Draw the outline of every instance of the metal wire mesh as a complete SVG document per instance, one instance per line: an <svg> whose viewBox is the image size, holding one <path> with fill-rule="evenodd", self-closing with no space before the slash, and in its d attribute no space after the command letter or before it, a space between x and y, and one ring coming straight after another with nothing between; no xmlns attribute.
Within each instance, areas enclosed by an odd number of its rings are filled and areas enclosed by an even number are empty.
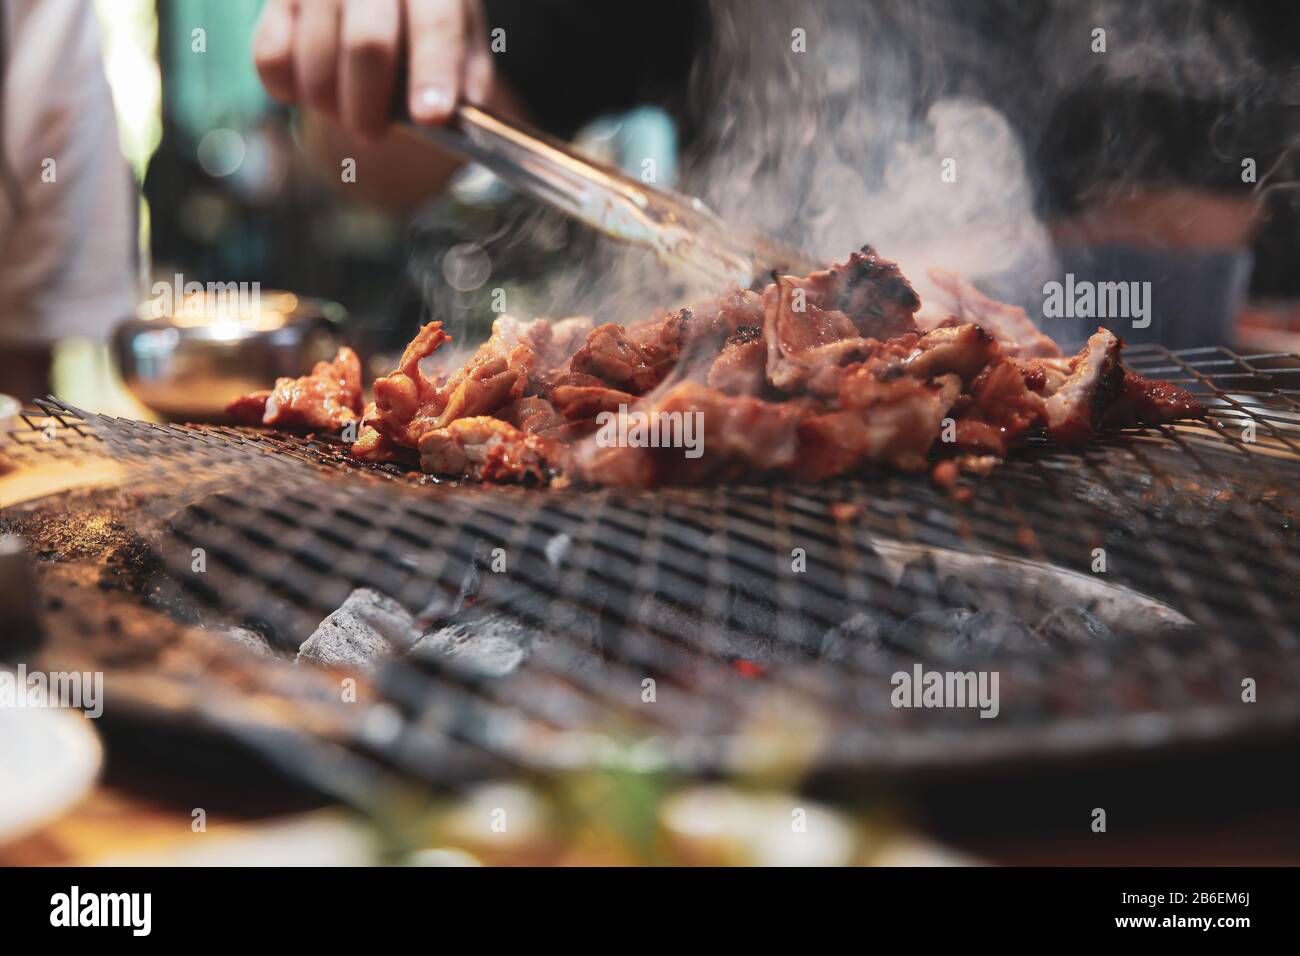
<svg viewBox="0 0 1300 956"><path fill-rule="evenodd" d="M240 429L155 425L89 415L49 402L9 439L16 457L85 452L88 443L130 465L148 494L140 525L180 588L294 646L357 588L373 588L457 636L453 652L400 654L378 671L377 684L404 719L403 745L385 758L432 778L447 739L514 766L552 767L631 758L686 769L737 769L780 759L828 768L915 764L1155 742L1296 720L1300 705L1297 509L1300 497L1300 359L1288 355L1240 356L1219 348L1177 352L1148 345L1127 350L1126 363L1143 374L1183 384L1212 408L1206 423L1127 429L1074 452L1035 440L960 500L915 476L883 474L813 486L772 485L631 492L612 489L553 491L464 486L352 462L336 442ZM870 621L894 626L920 611L943 610L952 581L977 591L978 605L1032 624L1054 607L1084 605L1108 619L1113 640L1025 648L1001 639L979 649L880 642ZM973 709L901 709L891 703L892 677L914 665L998 671L1001 703L998 720L981 720ZM1241 700L1246 679L1257 683L1258 704ZM190 569L194 548L205 549L206 571Z"/></svg>

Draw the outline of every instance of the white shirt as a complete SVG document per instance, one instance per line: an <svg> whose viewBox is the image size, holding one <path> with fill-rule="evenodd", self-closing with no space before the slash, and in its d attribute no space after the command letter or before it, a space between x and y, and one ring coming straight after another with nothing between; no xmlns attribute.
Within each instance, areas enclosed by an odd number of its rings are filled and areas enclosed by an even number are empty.
<svg viewBox="0 0 1300 956"><path fill-rule="evenodd" d="M96 19L91 0L6 0L0 7L4 19L3 100L0 118L5 188L0 189L0 343L46 344L69 335L104 339L116 323L131 315L137 302L136 233L136 187L120 148L111 94L104 72Z"/></svg>

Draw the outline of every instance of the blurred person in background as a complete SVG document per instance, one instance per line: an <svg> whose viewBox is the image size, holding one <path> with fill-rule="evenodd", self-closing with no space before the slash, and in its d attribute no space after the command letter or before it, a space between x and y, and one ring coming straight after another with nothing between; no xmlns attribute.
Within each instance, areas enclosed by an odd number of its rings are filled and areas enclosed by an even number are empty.
<svg viewBox="0 0 1300 956"><path fill-rule="evenodd" d="M120 149L111 92L103 69L97 20L90 0L11 0L0 5L0 175L3 187L0 214L0 390L26 400L47 395L53 345L63 338L105 339L115 324L133 313L138 297L136 186Z"/></svg>

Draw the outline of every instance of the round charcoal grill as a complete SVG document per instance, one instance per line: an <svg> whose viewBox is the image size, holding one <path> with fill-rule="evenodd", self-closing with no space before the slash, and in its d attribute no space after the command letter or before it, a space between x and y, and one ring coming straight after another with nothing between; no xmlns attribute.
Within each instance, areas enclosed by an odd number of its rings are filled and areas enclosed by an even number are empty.
<svg viewBox="0 0 1300 956"><path fill-rule="evenodd" d="M1124 354L1134 371L1189 387L1212 409L1207 422L1111 433L1077 453L1036 440L961 497L936 488L923 476L888 474L811 486L776 485L634 492L612 489L552 491L459 485L351 461L335 442L244 429L155 425L91 415L48 401L9 440L11 458L94 452L128 466L148 505L139 527L179 592L259 627L281 648L293 649L357 588L377 589L418 615L427 635L415 650L389 660L374 677L391 719L382 735L364 727L343 742L354 756L440 783L467 753L485 773L507 766L543 770L612 763L686 771L731 772L790 765L826 772L896 769L1162 745L1300 725L1300 548L1296 528L1300 489L1300 357L1137 346ZM933 671L998 675L998 714L985 720L976 708L896 708L894 674ZM1052 613L1057 624L1046 641L1031 634ZM194 548L205 549L206 572L191 571Z"/></svg>

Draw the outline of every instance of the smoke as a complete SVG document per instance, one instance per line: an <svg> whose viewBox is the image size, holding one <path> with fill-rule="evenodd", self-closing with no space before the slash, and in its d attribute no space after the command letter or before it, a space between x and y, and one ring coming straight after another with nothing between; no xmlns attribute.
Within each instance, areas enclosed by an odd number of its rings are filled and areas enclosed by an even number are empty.
<svg viewBox="0 0 1300 956"><path fill-rule="evenodd" d="M1014 0L712 0L712 39L690 81L701 139L685 159L681 191L699 196L736 229L765 233L830 264L866 242L899 264L925 300L932 291L925 272L932 267L956 270L996 297L1039 311L1043 281L1058 273L1047 217L1069 213L1106 191L1169 178L1239 186L1242 153L1259 156L1260 189L1292 181L1296 124L1250 123L1251 109L1287 83L1300 91L1300 70L1288 74L1257 59L1254 33L1239 12L1202 0L1051 0L1028 4ZM515 315L592 313L599 321L633 321L657 310L717 292L667 271L650 253L582 234L577 265L557 273L526 302L510 304ZM1162 140L1171 109L1177 119L1206 133L1182 152ZM1125 89L1139 106L1112 110L1107 95Z"/></svg>
<svg viewBox="0 0 1300 956"><path fill-rule="evenodd" d="M992 281L1000 294L1021 298L1053 265L1049 236L1035 214L1034 187L1018 135L1004 116L979 95L990 51L986 23L969 15L969 4L927 2L759 4L768 14L760 17L752 4L721 0L713 4L717 29L704 88L713 90L709 105L720 115L691 186L729 222L775 236L825 262L838 261L865 242L896 261L925 298L928 289L927 268L938 266Z"/></svg>

